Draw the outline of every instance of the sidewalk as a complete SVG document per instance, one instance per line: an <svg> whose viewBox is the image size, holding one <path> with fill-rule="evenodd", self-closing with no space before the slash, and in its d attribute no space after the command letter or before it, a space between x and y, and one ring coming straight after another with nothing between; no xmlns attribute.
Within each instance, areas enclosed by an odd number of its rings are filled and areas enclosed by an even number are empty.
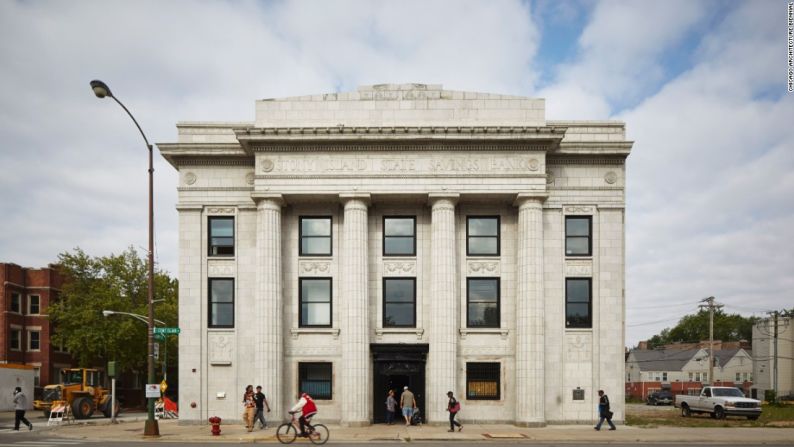
<svg viewBox="0 0 794 447"><path fill-rule="evenodd" d="M52 428L47 426L48 419L44 417L41 411L30 410L26 412L26 417L34 426L34 430L48 430ZM123 412L116 417L119 421L131 422L144 421L148 415L144 412ZM15 413L12 411L4 411L0 413L0 430L10 429L14 426ZM100 415L96 415L90 419L77 421L76 424L109 424L110 418L105 418Z"/></svg>
<svg viewBox="0 0 794 447"><path fill-rule="evenodd" d="M331 442L367 443L381 441L456 441L481 442L489 440L529 443L588 443L599 442L622 443L677 443L784 444L794 444L794 428L684 428L672 427L642 428L618 426L618 430L597 432L589 425L565 425L542 428L521 428L508 425L465 425L462 432L449 433L446 426L431 426L413 427L377 425L351 428L328 424ZM251 433L247 433L244 427L238 424L221 426L222 434L218 437L211 436L209 425L180 425L174 420L160 421L161 442L278 443L275 434L275 426L265 430L256 429ZM105 423L52 427L53 436L91 440L101 440L106 442L143 440L143 421L124 422L113 425Z"/></svg>

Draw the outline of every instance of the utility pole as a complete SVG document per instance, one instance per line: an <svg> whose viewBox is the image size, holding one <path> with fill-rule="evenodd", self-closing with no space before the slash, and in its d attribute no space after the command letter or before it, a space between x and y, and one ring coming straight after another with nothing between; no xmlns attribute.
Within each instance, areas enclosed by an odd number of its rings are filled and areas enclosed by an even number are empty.
<svg viewBox="0 0 794 447"><path fill-rule="evenodd" d="M779 326L778 321L779 311L774 311L769 313L773 315L773 383L774 397L776 402L778 398L778 344Z"/></svg>
<svg viewBox="0 0 794 447"><path fill-rule="evenodd" d="M709 312L709 379L708 383L713 385L714 381L714 329L713 325L714 319L714 313L715 309L723 308L723 305L715 303L715 297L711 296L700 301L708 303L699 305L700 308L708 308Z"/></svg>

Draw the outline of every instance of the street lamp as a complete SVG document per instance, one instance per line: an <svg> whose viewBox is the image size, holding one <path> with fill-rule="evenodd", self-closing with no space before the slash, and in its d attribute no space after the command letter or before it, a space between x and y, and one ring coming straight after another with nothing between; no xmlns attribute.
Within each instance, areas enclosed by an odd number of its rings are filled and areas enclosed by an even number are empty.
<svg viewBox="0 0 794 447"><path fill-rule="evenodd" d="M154 350L153 345L154 311L153 307L154 285L154 262L153 257L154 249L153 226L153 149L137 121L127 108L112 93L108 86L100 80L91 80L90 85L95 95L99 98L110 97L120 105L133 121L144 139L149 153L148 179L149 183L148 226L148 294L147 298L148 312L148 317L146 322L148 326L148 355L147 362L148 376L147 383L153 383L155 379L154 374ZM145 425L144 436L159 436L159 426L157 421L154 417L154 399L148 397L148 415Z"/></svg>
<svg viewBox="0 0 794 447"><path fill-rule="evenodd" d="M125 315L130 316L139 320L148 325L148 320L146 316L138 314L126 312L107 310L103 310L102 313L105 318L112 315ZM154 318L154 322L159 325L164 326L167 324L162 321Z"/></svg>

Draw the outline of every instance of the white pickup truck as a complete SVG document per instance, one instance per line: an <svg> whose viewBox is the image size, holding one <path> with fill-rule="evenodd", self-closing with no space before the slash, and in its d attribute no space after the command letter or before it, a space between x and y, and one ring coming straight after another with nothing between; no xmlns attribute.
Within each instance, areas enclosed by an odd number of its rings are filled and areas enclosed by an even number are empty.
<svg viewBox="0 0 794 447"><path fill-rule="evenodd" d="M762 412L760 400L745 398L743 394L739 389L731 387L723 387L705 386L701 391L700 396L676 395L675 402L675 407L681 409L682 416L687 417L697 413L710 413L713 418L724 419L727 415L744 416L751 420L757 420Z"/></svg>

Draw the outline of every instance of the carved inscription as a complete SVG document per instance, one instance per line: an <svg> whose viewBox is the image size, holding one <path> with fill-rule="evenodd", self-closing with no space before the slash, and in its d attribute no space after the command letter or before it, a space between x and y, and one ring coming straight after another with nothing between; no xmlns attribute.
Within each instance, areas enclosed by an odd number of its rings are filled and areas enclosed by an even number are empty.
<svg viewBox="0 0 794 447"><path fill-rule="evenodd" d="M391 173L395 174L472 173L494 172L499 173L534 172L539 171L541 167L540 161L535 158L505 155L479 158L458 157L452 158L432 157L418 158L382 158L378 159L364 158L294 158L264 159L261 163L262 171L268 174L293 174L297 173L316 174L342 174Z"/></svg>

